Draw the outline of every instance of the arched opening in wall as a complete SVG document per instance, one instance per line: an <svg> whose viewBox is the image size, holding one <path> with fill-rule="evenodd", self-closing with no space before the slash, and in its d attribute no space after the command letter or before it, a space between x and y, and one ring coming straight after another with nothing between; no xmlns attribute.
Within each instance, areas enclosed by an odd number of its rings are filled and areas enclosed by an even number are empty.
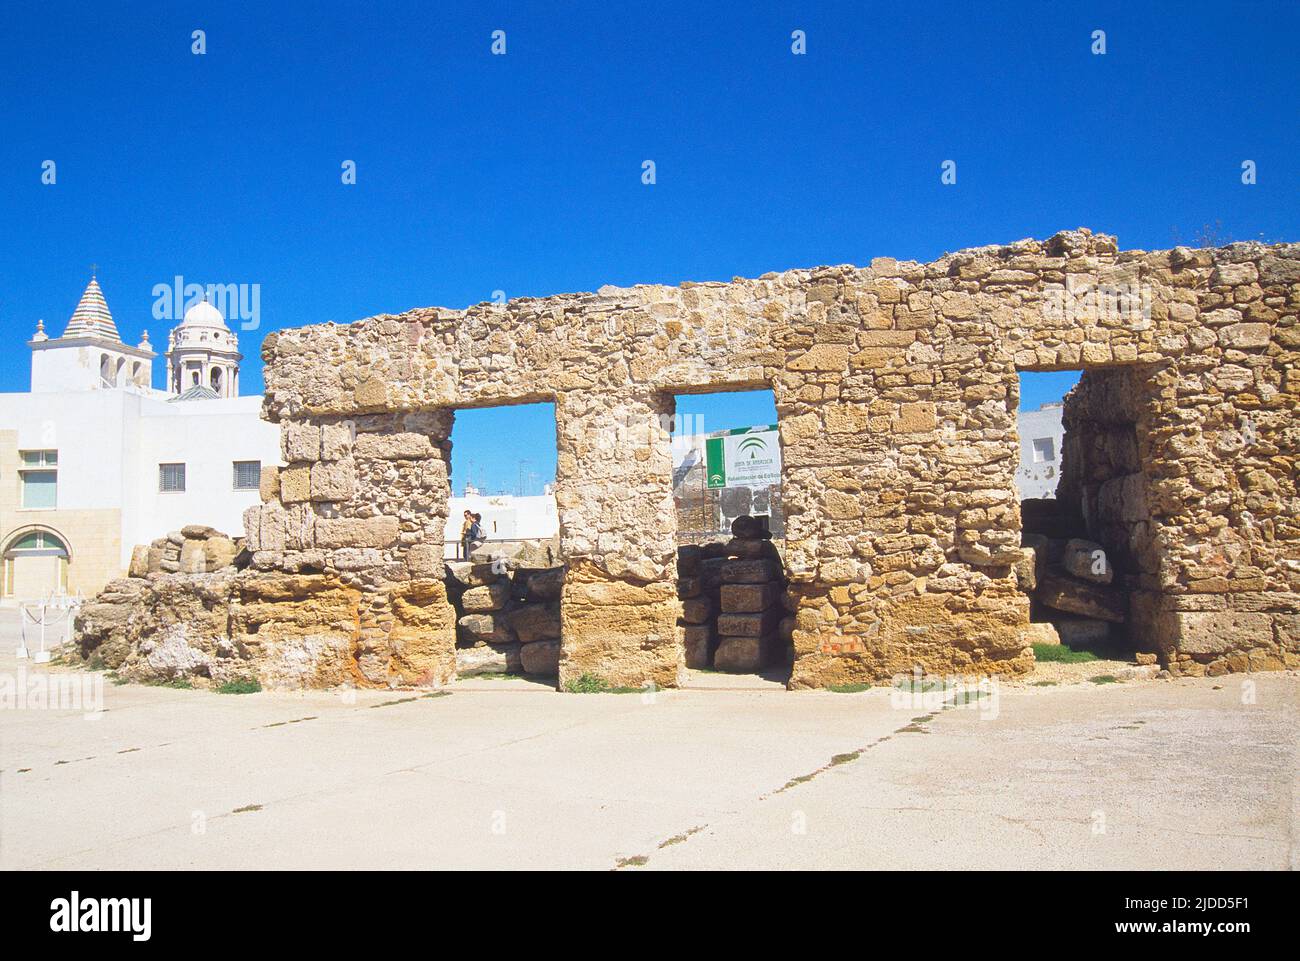
<svg viewBox="0 0 1300 961"><path fill-rule="evenodd" d="M142 379L143 366L141 362L137 361L133 363L131 376L132 382L138 386L147 386Z"/></svg>
<svg viewBox="0 0 1300 961"><path fill-rule="evenodd" d="M43 528L24 530L12 537L0 555L0 597L20 601L35 601L67 593L70 554L64 541L55 533Z"/></svg>
<svg viewBox="0 0 1300 961"><path fill-rule="evenodd" d="M448 594L457 618L457 672L459 677L527 676L555 683L560 655L561 599L566 571L560 547L558 511L554 489L557 459L555 404L546 402L456 410L451 436L450 493L444 539Z"/></svg>
<svg viewBox="0 0 1300 961"><path fill-rule="evenodd" d="M791 633L793 623L786 606L781 454L776 407L772 390L740 388L734 390L675 394L672 433L674 513L678 551L678 593L682 603L681 631L687 668L694 672L758 674L782 683L788 680L792 664ZM693 674L692 686L701 686L703 679Z"/></svg>
<svg viewBox="0 0 1300 961"><path fill-rule="evenodd" d="M1142 424L1151 396L1149 367L1133 366L1064 371L1020 372L1018 424L1020 460L1015 477L1021 512L1023 556L1014 573L1029 597L1031 622L1046 625L1036 631L1035 655L1038 661L1085 661L1099 658L1131 660L1135 652L1155 649L1134 623L1135 597L1154 584L1158 562L1148 499Z"/></svg>
<svg viewBox="0 0 1300 961"><path fill-rule="evenodd" d="M213 390L220 394L222 386L222 369L219 367L213 367L210 373L210 385Z"/></svg>
<svg viewBox="0 0 1300 961"><path fill-rule="evenodd" d="M113 387L112 376L111 356L102 353L100 361L100 387Z"/></svg>

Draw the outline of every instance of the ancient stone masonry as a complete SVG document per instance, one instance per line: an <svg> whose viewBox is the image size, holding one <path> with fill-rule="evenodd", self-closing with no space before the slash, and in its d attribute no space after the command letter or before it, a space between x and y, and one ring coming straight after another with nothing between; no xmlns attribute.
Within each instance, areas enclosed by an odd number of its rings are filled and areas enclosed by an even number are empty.
<svg viewBox="0 0 1300 961"><path fill-rule="evenodd" d="M264 342L267 417L283 425L285 467L266 481L265 502L246 516L250 584L285 580L357 597L349 655L363 683L441 683L455 674L456 626L441 569L450 429L455 408L549 400L556 407L561 553L567 568L561 601L560 682L588 673L619 685L676 684L685 664L677 591L670 446L665 421L677 393L771 387L781 422L787 603L794 611L792 687L808 687L884 678L915 667L941 673L1022 672L1031 666L1029 603L1012 568L1024 559L1016 493L1018 370L1084 369L1084 389L1067 422L1083 435L1127 438L1092 441L1072 484L1094 540L1126 555L1125 577L1135 577L1130 615L1171 670L1200 672L1300 665L1300 505L1296 488L1300 395L1300 245L1237 244L1215 249L1120 252L1113 238L1076 229L1050 238L961 251L925 265L879 257L869 265L794 270L733 282L634 287L449 310L436 308L271 333Z"/></svg>

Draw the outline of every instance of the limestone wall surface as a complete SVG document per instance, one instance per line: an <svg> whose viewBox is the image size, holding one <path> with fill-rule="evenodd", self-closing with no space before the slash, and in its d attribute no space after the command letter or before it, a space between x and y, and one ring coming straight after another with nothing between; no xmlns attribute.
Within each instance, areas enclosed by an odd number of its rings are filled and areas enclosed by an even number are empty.
<svg viewBox="0 0 1300 961"><path fill-rule="evenodd" d="M794 270L730 282L618 288L454 310L435 308L270 333L264 342L265 416L282 424L285 465L264 484L264 503L245 516L253 572L334 580L357 595L356 666L365 683L443 675L454 660L455 628L440 577L453 409L546 400L555 402L561 551L567 570L561 605L560 683L586 673L619 685L676 684L683 669L668 423L675 393L771 387L780 417L789 607L795 610L793 688L880 679L920 667L937 673L1021 673L1030 667L1028 602L1011 571L1022 555L1016 486L1019 370L1125 370L1123 407L1133 415L1143 528L1141 617L1168 666L1193 671L1300 665L1300 505L1296 488L1300 395L1300 245L1237 244L1223 248L1120 252L1114 238L1076 229L1049 238L961 251L927 264L878 258L869 265ZM1119 520L1138 492L1121 490Z"/></svg>

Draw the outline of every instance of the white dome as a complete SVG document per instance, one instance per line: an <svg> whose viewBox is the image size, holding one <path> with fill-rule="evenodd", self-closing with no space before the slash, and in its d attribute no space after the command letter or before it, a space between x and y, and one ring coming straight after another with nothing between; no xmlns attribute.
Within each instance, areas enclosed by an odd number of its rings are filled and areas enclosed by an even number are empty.
<svg viewBox="0 0 1300 961"><path fill-rule="evenodd" d="M206 299L188 308L179 327L200 327L215 328L223 330L227 329L226 324L220 312L210 303Z"/></svg>

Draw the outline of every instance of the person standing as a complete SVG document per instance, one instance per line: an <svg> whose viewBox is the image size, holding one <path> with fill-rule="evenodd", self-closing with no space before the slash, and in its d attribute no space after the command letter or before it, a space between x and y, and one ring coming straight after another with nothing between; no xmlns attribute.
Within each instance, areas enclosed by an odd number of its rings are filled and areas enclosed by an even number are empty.
<svg viewBox="0 0 1300 961"><path fill-rule="evenodd" d="M461 559L468 560L470 551L470 533L474 523L474 514L468 509L464 511L464 517L460 537Z"/></svg>

